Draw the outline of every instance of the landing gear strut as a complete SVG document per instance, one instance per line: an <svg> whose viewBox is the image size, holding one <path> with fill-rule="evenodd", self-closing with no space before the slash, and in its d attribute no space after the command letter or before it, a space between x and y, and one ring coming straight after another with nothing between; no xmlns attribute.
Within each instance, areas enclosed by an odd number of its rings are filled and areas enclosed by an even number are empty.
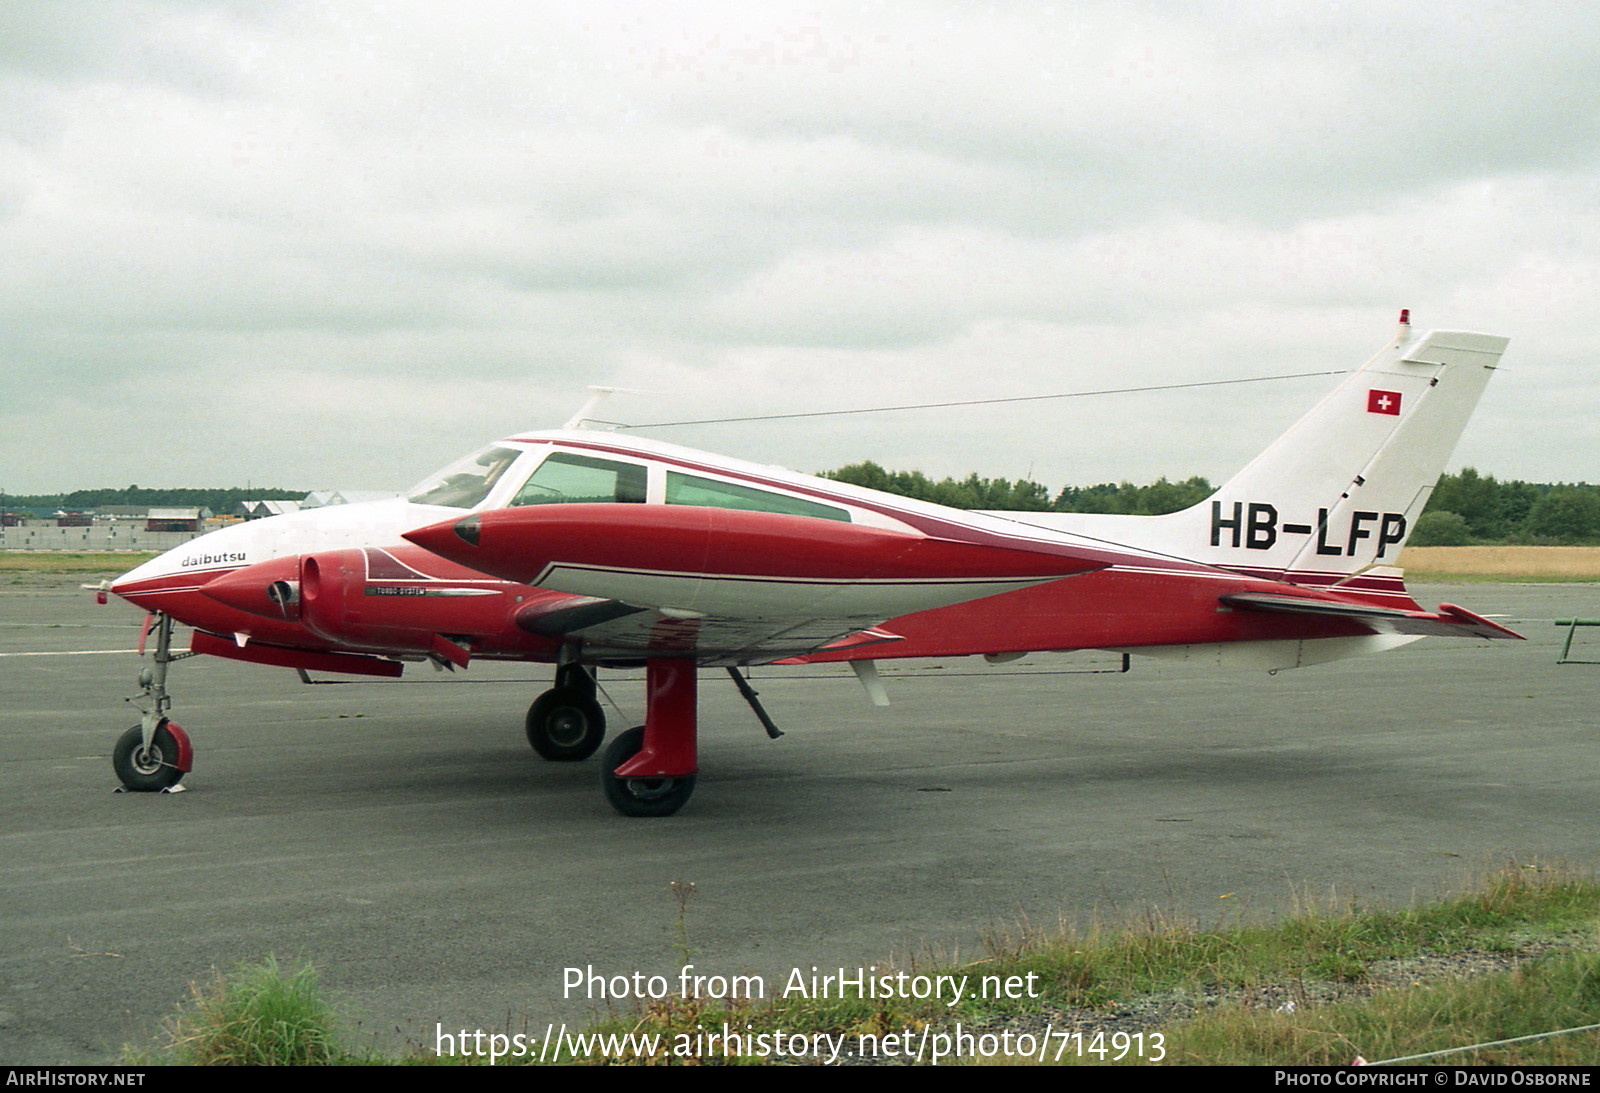
<svg viewBox="0 0 1600 1093"><path fill-rule="evenodd" d="M604 740L606 724L604 714L596 698L596 682L591 670L576 662L558 666L554 687L540 695L529 708L525 724L529 743L542 758L553 761L580 761L593 755Z"/></svg>
<svg viewBox="0 0 1600 1093"><path fill-rule="evenodd" d="M171 653L172 617L159 611L150 617L157 644L152 656L153 666L141 670L139 680L143 694L149 704L140 723L126 731L119 739L113 753L113 768L125 789L136 792L154 792L168 789L177 784L192 767L192 747L186 732L165 715L171 706L171 698L166 689L168 665L193 653Z"/></svg>
<svg viewBox="0 0 1600 1093"><path fill-rule="evenodd" d="M645 725L631 729L617 737L607 750L601 765L602 788L609 803L622 815L632 817L662 817L674 814L690 799L694 789L697 768L696 663L689 659L654 658L647 661L647 704Z"/></svg>

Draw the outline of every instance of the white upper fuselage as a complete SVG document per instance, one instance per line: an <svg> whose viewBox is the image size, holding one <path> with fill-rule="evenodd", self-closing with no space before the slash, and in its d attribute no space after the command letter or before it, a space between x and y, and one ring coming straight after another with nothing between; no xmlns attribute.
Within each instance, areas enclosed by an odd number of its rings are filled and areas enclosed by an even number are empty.
<svg viewBox="0 0 1600 1093"><path fill-rule="evenodd" d="M592 431L569 430L524 434L497 442L475 454L488 469L476 472L477 482L459 483L475 474L459 469L485 467L470 456L437 473L402 498L318 508L237 524L212 532L165 553L119 577L113 586L135 585L180 574L195 574L197 585L222 573L276 558L353 547L401 544L403 533L470 511L481 511L528 503L528 491L541 490L536 476L552 455L637 468L643 484L641 501L653 504L691 502L670 494L685 482L712 483L741 491L738 507L771 508L808 514L816 507L829 510L828 516L861 525L911 533L925 520L959 524L1010 537L1046 543L1077 539L1071 533L1029 525L997 515L963 511L794 472L780 467L759 465L657 441ZM425 503L418 498L441 499L457 503Z"/></svg>

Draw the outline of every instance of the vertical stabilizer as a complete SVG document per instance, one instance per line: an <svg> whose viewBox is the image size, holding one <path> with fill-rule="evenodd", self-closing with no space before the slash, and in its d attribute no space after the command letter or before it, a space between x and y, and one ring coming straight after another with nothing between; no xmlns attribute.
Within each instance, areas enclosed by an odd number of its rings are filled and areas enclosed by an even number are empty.
<svg viewBox="0 0 1600 1093"><path fill-rule="evenodd" d="M1464 331L1432 331L1414 338L1404 311L1396 338L1362 367L1353 372L1302 419L1207 500L1179 513L1156 517L1060 515L1032 522L1248 573L1308 585L1399 592L1397 559L1507 344L1507 338Z"/></svg>
<svg viewBox="0 0 1600 1093"><path fill-rule="evenodd" d="M1332 584L1376 567L1393 567L1507 344L1506 338L1470 332L1434 331L1413 339L1403 321L1399 338L1349 376L1315 408L1204 503L1164 519L1187 540L1180 553L1204 562L1310 584Z"/></svg>

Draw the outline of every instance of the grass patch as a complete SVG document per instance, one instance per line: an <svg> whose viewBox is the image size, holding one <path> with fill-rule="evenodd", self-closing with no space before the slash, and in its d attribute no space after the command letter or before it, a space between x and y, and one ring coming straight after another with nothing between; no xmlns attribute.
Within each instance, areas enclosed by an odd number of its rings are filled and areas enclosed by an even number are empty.
<svg viewBox="0 0 1600 1093"><path fill-rule="evenodd" d="M0 551L0 572L15 573L91 573L100 572L123 573L157 556L155 552L95 553L11 551Z"/></svg>
<svg viewBox="0 0 1600 1093"><path fill-rule="evenodd" d="M1398 909L1302 899L1286 919L1273 925L1236 924L1209 928L1153 913L1120 928L1016 928L991 935L986 957L972 963L911 965L906 974L967 976L967 996L953 1008L946 997L781 997L784 981L767 981L767 999L744 1002L670 996L598 1025L590 1035L634 1038L550 1062L719 1064L763 1062L761 1057L729 1057L696 1035L726 1026L747 1036L827 1033L844 1037L852 1051L864 1036L882 1036L961 1022L967 1030L1005 1028L1014 1019L1040 1015L1057 1029L1116 1024L1129 1011L1155 1014L1136 1026L1148 1038L1160 1031L1169 1064L1347 1064L1358 1054L1372 1061L1592 1023L1600 1011L1600 882L1565 868L1513 863L1443 900ZM196 992L194 1003L169 1026L170 1060L182 1063L488 1062L482 1058L350 1058L334 1042L332 1009L316 995L314 972L303 967L284 975L270 959ZM1441 1059L1447 1063L1600 1064L1600 1035L1584 1034ZM1457 976L1487 955L1524 961L1512 971L1424 983L1423 964ZM980 997L987 976L993 984L1028 984L1027 997ZM1273 1012L1284 997L1298 999L1294 1012ZM882 963L869 975L894 976L901 970ZM1079 1059L1069 1050L1062 1061L1109 1062L1104 1056ZM680 899L679 944L688 950Z"/></svg>
<svg viewBox="0 0 1600 1093"><path fill-rule="evenodd" d="M1042 996L1014 1007L1105 1008L1145 994L1180 991L1199 996L1245 990L1270 982L1363 983L1376 963L1420 955L1523 951L1535 938L1547 940L1593 924L1600 915L1600 885L1561 868L1513 865L1484 879L1465 893L1443 901L1401 909L1299 901L1302 907L1278 924L1208 928L1151 914L1134 926L1114 930L1096 926L1084 934L1067 927L1041 934L1024 930L991 938L992 957L981 965L985 974L1035 975Z"/></svg>
<svg viewBox="0 0 1600 1093"><path fill-rule="evenodd" d="M1338 990L1356 992L1387 962L1475 953L1527 954L1555 944L1599 946L1600 884L1564 868L1513 863L1449 899L1407 908L1362 907L1330 900L1317 905L1302 899L1296 911L1278 924L1207 928L1152 912L1131 925L1041 929L1024 926L990 935L986 958L957 968L909 968L911 973L969 975L969 997L953 1009L940 1000L893 998L776 999L732 1007L699 998L653 1007L636 1020L609 1022L604 1030L660 1033L665 1041L702 1027L825 1032L853 1036L910 1031L959 1019L966 1027L993 1026L1024 1015L1070 1011L1091 1019L1157 995L1189 1000L1181 1009L1204 1007L1209 1000L1263 995L1269 985L1331 984ZM1322 1044L1330 1060L1346 1049L1334 1035L1317 1033L1287 1056L1278 1040L1255 1056L1245 1050L1257 1034L1232 1027L1221 1039L1236 1038L1240 1052L1230 1056L1226 1046L1193 1062L1297 1061L1312 1042ZM973 998L984 980L1028 983L1030 997ZM1520 991L1552 990L1559 998L1573 993L1559 984L1537 987L1548 975L1541 964L1514 977ZM1233 1006L1239 1026L1259 1022L1270 1030L1283 1015ZM1500 1002L1464 1009L1445 1037L1463 1035L1479 1016ZM1511 1024L1480 1022L1475 1033L1448 1043L1468 1043L1496 1038ZM1359 1052L1375 1059L1392 1042L1373 1040ZM1537 1024L1556 1010L1542 1010L1524 1023ZM1423 1011L1443 1003L1423 1000ZM876 976L895 971L880 964ZM1447 988L1419 988L1422 994Z"/></svg>
<svg viewBox="0 0 1600 1093"><path fill-rule="evenodd" d="M1499 545L1468 547L1406 547L1399 561L1411 581L1451 580L1552 581L1592 581L1600 579L1600 547L1523 546Z"/></svg>
<svg viewBox="0 0 1600 1093"><path fill-rule="evenodd" d="M336 1044L334 1009L318 990L316 970L305 964L288 971L281 970L275 958L269 957L261 963L242 966L229 976L217 975L210 984L193 986L191 1003L167 1024L167 1044L158 1061L197 1066L287 1066L328 1065L350 1060Z"/></svg>
<svg viewBox="0 0 1600 1093"><path fill-rule="evenodd" d="M1600 955L1584 954L1550 958L1517 970L1463 981L1382 992L1364 1000L1293 1012L1261 1012L1233 1006L1166 1029L1167 1064L1176 1065L1348 1065L1358 1056L1370 1062L1430 1056L1413 1062L1457 1066L1594 1066L1600 1059L1600 1029L1551 1037L1540 1034L1593 1025L1600 1010ZM1466 1051L1452 1049L1525 1037L1541 1038Z"/></svg>

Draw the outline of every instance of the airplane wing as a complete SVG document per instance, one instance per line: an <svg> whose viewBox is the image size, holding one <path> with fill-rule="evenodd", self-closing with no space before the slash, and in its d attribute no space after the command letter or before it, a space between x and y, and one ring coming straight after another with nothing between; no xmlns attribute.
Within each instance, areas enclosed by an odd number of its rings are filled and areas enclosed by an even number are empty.
<svg viewBox="0 0 1600 1093"><path fill-rule="evenodd" d="M582 597L553 608L534 604L514 616L516 626L547 638L580 640L589 654L617 659L683 652L708 665L765 663L822 649L904 640L897 635L876 627L874 616L811 618L796 616L753 616L747 618L686 613L678 610L636 606L616 600Z"/></svg>
<svg viewBox="0 0 1600 1093"><path fill-rule="evenodd" d="M1105 560L1061 550L1035 550L966 542L806 516L693 506L564 504L489 511L419 529L404 537L434 553L500 578L572 594L581 600L529 605L515 616L518 625L540 636L579 639L588 652L615 658L678 654L709 664L763 663L839 645L899 640L875 626L893 617L1004 593L1102 568Z"/></svg>
<svg viewBox="0 0 1600 1093"><path fill-rule="evenodd" d="M1522 635L1455 605L1441 604L1438 613L1389 608L1275 593L1246 592L1223 595L1219 600L1229 606L1247 610L1337 617L1351 619L1369 626L1376 632L1415 635L1467 636L1494 639L1521 639Z"/></svg>

